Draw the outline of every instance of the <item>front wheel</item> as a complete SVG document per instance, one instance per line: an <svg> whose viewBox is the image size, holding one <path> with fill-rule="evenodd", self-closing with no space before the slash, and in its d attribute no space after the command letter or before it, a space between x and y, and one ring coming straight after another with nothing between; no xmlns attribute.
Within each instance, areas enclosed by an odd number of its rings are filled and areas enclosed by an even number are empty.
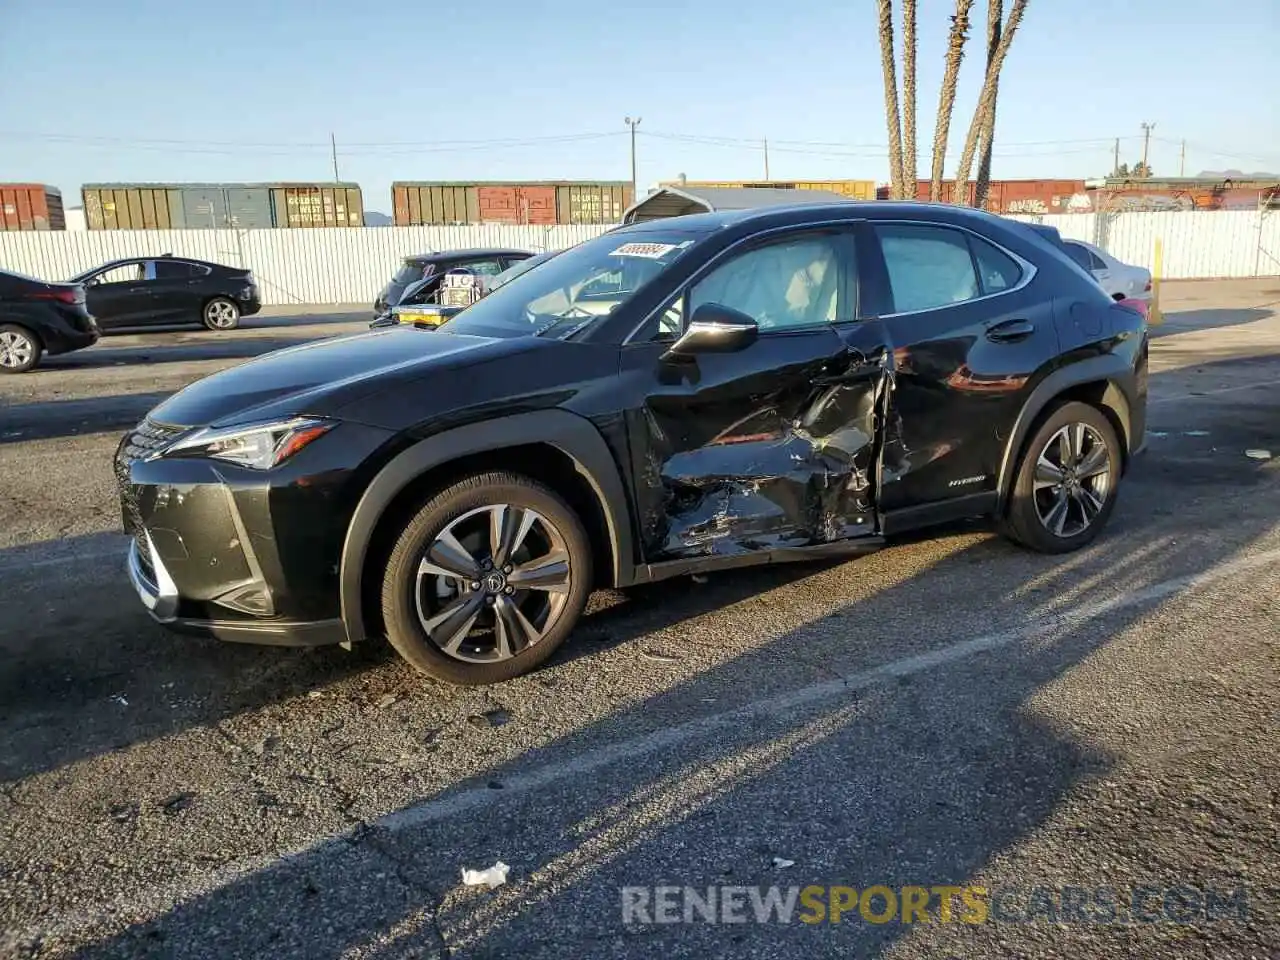
<svg viewBox="0 0 1280 960"><path fill-rule="evenodd" d="M1084 547L1098 535L1112 512L1117 497L1122 459L1119 441L1109 420L1098 408L1079 402L1068 402L1052 413L1031 438L1021 461L1002 531L1016 542L1043 553L1064 553Z"/></svg>
<svg viewBox="0 0 1280 960"><path fill-rule="evenodd" d="M210 301L205 305L202 315L204 325L209 329L218 331L235 329L239 324L241 313L238 305L232 300L221 296Z"/></svg>
<svg viewBox="0 0 1280 960"><path fill-rule="evenodd" d="M545 661L571 632L586 604L592 581L590 544L581 520L561 498L530 478L504 473L489 473L464 479L437 494L420 509L394 545L383 579L382 606L389 641L405 660L424 673L456 685L494 684L527 673Z"/></svg>
<svg viewBox="0 0 1280 960"><path fill-rule="evenodd" d="M22 327L14 325L2 325L0 329L0 373L23 373L35 368L40 361L43 351L42 345L34 334Z"/></svg>

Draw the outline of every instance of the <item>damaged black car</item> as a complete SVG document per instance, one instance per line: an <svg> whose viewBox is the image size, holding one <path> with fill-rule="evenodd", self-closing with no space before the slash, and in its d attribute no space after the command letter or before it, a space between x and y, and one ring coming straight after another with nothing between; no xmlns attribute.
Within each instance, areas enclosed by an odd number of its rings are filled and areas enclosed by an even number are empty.
<svg viewBox="0 0 1280 960"><path fill-rule="evenodd" d="M960 518L987 517L1008 537L1035 551L1062 552L1083 547L1102 531L1145 432L1148 338L1145 316L1113 301L1052 240L1018 223L966 208L883 202L780 207L679 217L617 229L562 254L495 291L432 332L401 326L284 350L200 380L159 405L121 444L116 458L133 586L156 620L229 640L291 644L353 643L384 635L414 667L455 684L493 683L524 673L544 662L570 633L592 589L759 563L868 553L894 534Z"/></svg>

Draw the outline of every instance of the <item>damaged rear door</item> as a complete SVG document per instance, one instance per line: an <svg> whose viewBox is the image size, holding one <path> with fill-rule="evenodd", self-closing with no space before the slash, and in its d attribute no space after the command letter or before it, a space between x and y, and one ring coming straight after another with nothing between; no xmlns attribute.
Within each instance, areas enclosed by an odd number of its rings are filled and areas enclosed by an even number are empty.
<svg viewBox="0 0 1280 960"><path fill-rule="evenodd" d="M721 256L673 298L663 316L666 333L655 331L655 342L628 345L622 354L623 381L644 383L640 405L628 411L628 431L641 536L647 561L781 558L877 533L878 425L885 402L891 356L880 322L858 320L858 271L853 222L837 227L775 233ZM728 308L754 320L759 334L740 350L671 356L670 341L704 303Z"/></svg>

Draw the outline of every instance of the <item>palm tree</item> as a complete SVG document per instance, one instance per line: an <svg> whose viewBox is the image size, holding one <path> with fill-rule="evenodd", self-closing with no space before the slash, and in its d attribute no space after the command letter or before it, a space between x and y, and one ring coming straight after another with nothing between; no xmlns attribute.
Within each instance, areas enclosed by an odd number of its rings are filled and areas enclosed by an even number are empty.
<svg viewBox="0 0 1280 960"><path fill-rule="evenodd" d="M992 108L986 116L980 138L977 180L975 191L974 205L982 210L986 208L990 182L996 106L998 95L998 77L993 89ZM1003 13L1003 0L990 0L988 12L987 35L987 70L990 70L1001 38Z"/></svg>
<svg viewBox="0 0 1280 960"><path fill-rule="evenodd" d="M892 8L891 0L878 0L879 33L884 81L886 115L889 139L891 196L898 199L901 195L901 185L903 165L902 133L900 120L895 63Z"/></svg>
<svg viewBox="0 0 1280 960"><path fill-rule="evenodd" d="M903 0L903 82L902 97L903 119L903 158L900 182L900 199L915 199L917 174L916 125L916 55L917 41L916 18L916 0Z"/></svg>
<svg viewBox="0 0 1280 960"><path fill-rule="evenodd" d="M989 117L993 119L996 87L1000 70L1024 13L1027 0L1014 0L1008 19L1003 27L991 62L988 67L981 93L966 139L956 176L957 199L967 195L967 188L979 134Z"/></svg>
<svg viewBox="0 0 1280 960"><path fill-rule="evenodd" d="M949 129L955 101L958 74L969 29L969 13L974 0L957 0L949 36L935 128L931 174L930 198L933 202L940 200Z"/></svg>

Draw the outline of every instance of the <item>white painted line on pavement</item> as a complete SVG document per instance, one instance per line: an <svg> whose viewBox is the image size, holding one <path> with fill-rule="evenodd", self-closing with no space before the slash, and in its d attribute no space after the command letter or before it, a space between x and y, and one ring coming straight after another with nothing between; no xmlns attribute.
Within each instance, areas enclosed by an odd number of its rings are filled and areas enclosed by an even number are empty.
<svg viewBox="0 0 1280 960"><path fill-rule="evenodd" d="M584 752L564 762L552 762L525 772L503 776L503 791L471 787L373 820L372 827L393 833L409 830L496 803L509 803L512 795L531 792L566 780L577 779L623 761L633 761L686 742L706 740L707 734L723 727L742 728L743 721L766 715L782 715L896 678L908 676L1085 623L1117 611L1146 604L1191 589L1203 587L1280 562L1280 547L1238 558L1197 574L1170 579L1111 599L1054 613L1034 624L950 644L942 648L892 662L841 679L822 682L773 696L732 710L691 720L679 725ZM62 914L11 936L15 945L39 938L67 937L119 915L154 916L267 869L347 840L350 832L315 841L281 854L244 859L185 884L171 883L149 888L120 902L100 902L88 908Z"/></svg>

